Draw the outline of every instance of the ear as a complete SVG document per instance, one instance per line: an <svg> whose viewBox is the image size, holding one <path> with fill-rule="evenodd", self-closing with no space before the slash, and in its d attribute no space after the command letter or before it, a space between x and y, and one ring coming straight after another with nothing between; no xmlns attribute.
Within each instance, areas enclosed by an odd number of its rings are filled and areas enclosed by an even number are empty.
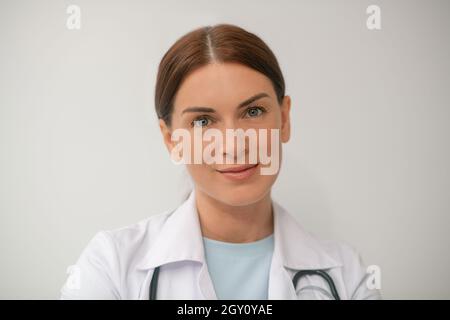
<svg viewBox="0 0 450 320"><path fill-rule="evenodd" d="M163 140L169 152L170 153L174 146L173 147L173 143L171 139L171 133L172 135L170 128L163 119L159 119L159 125L162 136L163 136Z"/></svg>
<svg viewBox="0 0 450 320"><path fill-rule="evenodd" d="M281 108L281 141L284 143L288 142L290 138L290 115L291 101L290 96L285 96L282 103Z"/></svg>

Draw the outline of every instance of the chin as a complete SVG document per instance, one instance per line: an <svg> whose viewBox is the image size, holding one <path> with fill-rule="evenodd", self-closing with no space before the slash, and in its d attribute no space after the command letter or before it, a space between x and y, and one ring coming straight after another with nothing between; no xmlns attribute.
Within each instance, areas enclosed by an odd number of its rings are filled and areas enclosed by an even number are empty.
<svg viewBox="0 0 450 320"><path fill-rule="evenodd" d="M270 190L270 186L264 187L261 185L257 186L251 185L244 186L234 186L232 187L228 186L223 188L214 196L217 200L230 206L244 206L253 204L259 201L265 197Z"/></svg>
<svg viewBox="0 0 450 320"><path fill-rule="evenodd" d="M194 181L201 191L217 201L230 206L244 206L253 204L263 199L270 191L272 186L276 180L277 175L255 176L244 181L232 181L224 179L221 177L218 178L217 173L214 173L205 180L205 174L199 174L194 176Z"/></svg>

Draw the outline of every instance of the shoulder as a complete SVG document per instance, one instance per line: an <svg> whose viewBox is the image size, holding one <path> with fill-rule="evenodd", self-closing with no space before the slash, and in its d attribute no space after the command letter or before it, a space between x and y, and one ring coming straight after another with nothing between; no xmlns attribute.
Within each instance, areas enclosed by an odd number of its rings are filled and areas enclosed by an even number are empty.
<svg viewBox="0 0 450 320"><path fill-rule="evenodd" d="M371 282L373 277L378 275L374 274L371 266L367 265L361 253L352 245L344 241L326 240L317 240L325 251L337 261L341 266L338 270L345 286L349 299L381 299L381 294L379 290L371 287L368 283Z"/></svg>
<svg viewBox="0 0 450 320"><path fill-rule="evenodd" d="M134 267L146 253L166 221L172 212L172 210L156 214L130 225L110 230L100 230L91 238L81 253L75 264L71 266L71 273L64 284L61 290L61 299L120 299L124 291L122 287L126 273Z"/></svg>
<svg viewBox="0 0 450 320"><path fill-rule="evenodd" d="M350 299L376 299L380 298L379 290L371 290L367 284L372 275L369 271L364 263L360 253L351 245L343 241L330 240L324 239L305 229L303 227L296 218L280 205L275 202L275 210L278 224L277 228L287 261L288 265L295 269L318 269L327 270L338 281L339 285L345 292L344 296Z"/></svg>
<svg viewBox="0 0 450 320"><path fill-rule="evenodd" d="M315 236L311 235L326 253L333 257L336 261L344 266L348 267L357 264L355 263L361 260L361 256L358 250L352 245L344 241L330 240L322 239Z"/></svg>
<svg viewBox="0 0 450 320"><path fill-rule="evenodd" d="M167 210L167 211L157 214L151 216L135 223L119 228L107 230L102 230L97 233L95 237L107 238L117 246L117 249L125 249L128 247L134 247L151 242L152 238L156 237L163 226L173 211L174 210Z"/></svg>
<svg viewBox="0 0 450 320"><path fill-rule="evenodd" d="M168 210L154 215L132 224L118 228L107 230L102 230L97 232L92 239L85 250L90 250L98 256L102 256L108 259L110 264L118 263L122 268L128 270L140 262L155 241L167 220L173 212L173 210Z"/></svg>

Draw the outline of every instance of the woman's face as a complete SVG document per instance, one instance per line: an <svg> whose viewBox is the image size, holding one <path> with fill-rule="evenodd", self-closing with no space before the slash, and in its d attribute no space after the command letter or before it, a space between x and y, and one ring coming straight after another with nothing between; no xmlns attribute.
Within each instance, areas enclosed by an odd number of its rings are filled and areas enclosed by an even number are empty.
<svg viewBox="0 0 450 320"><path fill-rule="evenodd" d="M203 134L209 129L215 129L222 133L223 138L221 146L210 154L221 157L222 161L210 164L203 162L199 164L185 164L194 182L196 189L225 204L236 206L252 204L262 199L270 190L278 175L279 170L272 170L272 174L261 174L261 168L267 168L271 166L260 158L261 151L269 156L278 154L278 159L271 158L281 164L281 144L289 141L290 131L290 123L289 119L290 103L289 95L284 97L282 105L278 103L272 83L265 75L243 65L235 63L212 63L196 70L183 80L175 98L170 128L160 119L160 126L166 145L170 152L178 143L171 140L171 134L177 129L188 130L191 134L191 150L194 155L194 130L202 129ZM244 130L253 129L257 132L256 150L252 147L247 136L243 145L239 146L236 139L233 146L226 138L226 129L240 129ZM278 129L279 134L276 138L276 144L271 138L271 129ZM257 156L256 163L250 161L249 153L256 151ZM204 148L208 145L212 145L213 140L199 142ZM266 129L266 143L259 136L265 131L259 129ZM238 162L238 156L244 157L244 164ZM278 144L278 153L274 151Z"/></svg>

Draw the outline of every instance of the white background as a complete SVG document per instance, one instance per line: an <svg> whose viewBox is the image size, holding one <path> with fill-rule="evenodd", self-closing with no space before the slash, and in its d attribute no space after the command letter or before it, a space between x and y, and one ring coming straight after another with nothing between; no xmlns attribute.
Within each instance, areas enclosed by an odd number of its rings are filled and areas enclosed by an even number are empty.
<svg viewBox="0 0 450 320"><path fill-rule="evenodd" d="M323 238L345 241L360 251L366 264L378 264L382 272L382 291L384 298L450 298L449 138L450 94L449 1L168 1L6 1L0 0L0 298L56 299L66 276L66 268L74 262L96 231L124 226L176 206L183 195L185 179L182 171L171 163L161 139L154 110L153 97L157 66L163 54L180 36L197 27L224 22L236 24L260 36L277 55L292 99L292 140L284 148L285 158L273 194L307 229ZM366 27L366 9L371 3L381 6L382 30L370 32ZM67 8L71 3L81 7L81 30L66 29Z"/></svg>

